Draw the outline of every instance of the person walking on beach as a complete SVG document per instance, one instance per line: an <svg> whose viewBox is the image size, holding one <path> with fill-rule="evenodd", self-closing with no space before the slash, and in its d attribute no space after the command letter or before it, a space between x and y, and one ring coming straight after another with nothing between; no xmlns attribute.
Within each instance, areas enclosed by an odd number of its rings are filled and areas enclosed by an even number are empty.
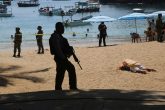
<svg viewBox="0 0 165 110"><path fill-rule="evenodd" d="M107 31L106 33L107 28L105 24L103 23L105 22L101 22L101 23L98 27L99 32L100 30L99 39L99 46L100 48L101 44L103 38L103 43L105 47L106 45L106 41L105 40L107 36Z"/></svg>
<svg viewBox="0 0 165 110"><path fill-rule="evenodd" d="M62 90L62 84L64 77L65 72L67 69L69 76L69 81L70 89L73 90L77 90L77 83L75 67L74 66L68 59L72 54L73 56L73 47L70 46L67 39L62 36L62 35L64 32L64 28L63 23L59 22L57 22L55 26L56 30L54 32L51 36L49 40L50 50L51 54L54 55L54 59L56 63L56 75L55 86L55 90ZM77 60L78 62L78 59L75 59L75 61Z"/></svg>
<svg viewBox="0 0 165 110"><path fill-rule="evenodd" d="M16 27L16 31L14 39L14 52L13 57L16 57L16 53L18 49L18 52L17 57L20 57L21 49L22 37L22 33L20 32L20 28L18 27Z"/></svg>
<svg viewBox="0 0 165 110"><path fill-rule="evenodd" d="M162 14L158 14L158 17L156 21L156 28L157 36L157 40L158 42L162 42L162 31L163 25L162 18Z"/></svg>
<svg viewBox="0 0 165 110"><path fill-rule="evenodd" d="M41 26L39 26L37 27L38 33L37 31L36 37L38 49L38 54L44 54L44 49L42 40L43 38L42 39L43 35L43 31Z"/></svg>

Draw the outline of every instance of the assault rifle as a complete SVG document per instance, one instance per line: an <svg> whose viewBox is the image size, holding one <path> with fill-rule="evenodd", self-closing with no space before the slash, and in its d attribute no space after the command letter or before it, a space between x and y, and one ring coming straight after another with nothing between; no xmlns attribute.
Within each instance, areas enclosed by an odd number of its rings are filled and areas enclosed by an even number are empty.
<svg viewBox="0 0 165 110"><path fill-rule="evenodd" d="M82 68L80 64L80 61L77 57L73 48L72 46L72 52L73 50L72 54L75 61L75 63L76 61L82 71Z"/></svg>

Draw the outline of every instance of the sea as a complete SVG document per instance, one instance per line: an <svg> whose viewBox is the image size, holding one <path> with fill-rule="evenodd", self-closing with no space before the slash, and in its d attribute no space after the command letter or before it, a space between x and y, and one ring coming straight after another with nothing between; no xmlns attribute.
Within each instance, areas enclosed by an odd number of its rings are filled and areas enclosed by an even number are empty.
<svg viewBox="0 0 165 110"><path fill-rule="evenodd" d="M18 7L17 2L18 4L18 0L13 0L10 7L9 5L7 10L12 11L13 16L5 18L6 17L0 17L0 50L3 49L8 49L12 47L13 47L13 39L11 39L11 35L14 35L16 27L20 27L21 31L23 35L23 39L22 46L25 47L36 47L36 44L35 33L37 33L37 26L40 26L39 25L43 27L44 35L43 39L44 41L44 45L48 47L48 41L55 28L55 23L57 22L61 22L63 17L59 16L43 16L39 14L38 9L42 7L51 6L57 8L62 8L66 11L71 7L75 5L75 2L82 1L86 1L84 0L64 0L66 1L59 0L61 1L53 0L40 0L40 6L36 7ZM107 39L107 44L112 45L110 44L115 44L122 43L130 41L130 34L131 32L135 32L137 27L137 31L142 37L146 36L144 34L144 30L146 30L148 26L148 24L147 20L137 20L137 24L135 27L135 21L133 20L115 20L117 21L109 22L105 22L107 29L108 38ZM134 8L140 8L144 9L145 13L151 13L156 11L165 10L164 4L156 4L158 5L152 4L109 4L107 5L101 5L100 10L100 12L86 13L78 13L72 16L73 21L74 20L79 19L83 17L91 15L94 16L107 16L118 19L120 17L134 12L131 10ZM65 33L62 35L68 39L71 45L76 46L98 45L98 44L97 34L99 33L98 28L99 23L91 23L90 25L73 27L69 27L65 28ZM63 18L64 20L69 19L72 17L68 16ZM77 34L75 35L77 36L73 36L73 33ZM87 32L87 29L89 29L89 32Z"/></svg>

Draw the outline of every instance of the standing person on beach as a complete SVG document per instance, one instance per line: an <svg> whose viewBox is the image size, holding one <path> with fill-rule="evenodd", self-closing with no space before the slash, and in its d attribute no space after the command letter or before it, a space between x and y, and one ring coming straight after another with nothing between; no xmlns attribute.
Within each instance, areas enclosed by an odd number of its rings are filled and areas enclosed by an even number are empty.
<svg viewBox="0 0 165 110"><path fill-rule="evenodd" d="M37 29L38 31L36 37L38 49L38 54L44 54L44 49L42 40L43 38L42 39L43 35L43 31L41 26L38 26Z"/></svg>
<svg viewBox="0 0 165 110"><path fill-rule="evenodd" d="M152 32L155 34L156 29L156 25L154 21L154 19L152 19L150 27ZM153 37L152 41L153 39L153 41L156 40L156 36L154 34Z"/></svg>
<svg viewBox="0 0 165 110"><path fill-rule="evenodd" d="M155 21L154 23L154 19L152 19L150 26L152 31L155 32L156 26Z"/></svg>
<svg viewBox="0 0 165 110"><path fill-rule="evenodd" d="M107 28L105 24L103 23L105 22L101 22L101 23L98 27L99 32L100 30L99 39L99 48L101 46L102 38L103 40L104 46L106 46L106 41L105 40L107 36L107 31L106 33Z"/></svg>
<svg viewBox="0 0 165 110"><path fill-rule="evenodd" d="M156 28L157 36L157 40L158 42L162 42L162 31L163 25L162 18L162 14L158 14L158 17L156 21Z"/></svg>
<svg viewBox="0 0 165 110"><path fill-rule="evenodd" d="M56 30L54 32L51 36L49 40L50 50L51 54L54 55L54 59L56 63L56 75L55 86L55 90L62 90L62 84L64 77L65 72L67 69L69 76L69 81L70 89L73 90L77 90L77 83L75 67L74 66L68 59L72 54L73 56L73 47L70 46L66 38L65 39L62 35L64 32L64 28L63 23L59 22L57 22L55 26ZM78 59L75 59L75 61L77 60L78 62Z"/></svg>
<svg viewBox="0 0 165 110"><path fill-rule="evenodd" d="M13 57L16 57L16 53L18 49L18 52L17 57L20 57L21 49L22 37L22 33L20 32L20 28L18 27L16 27L16 31L14 39L14 52Z"/></svg>

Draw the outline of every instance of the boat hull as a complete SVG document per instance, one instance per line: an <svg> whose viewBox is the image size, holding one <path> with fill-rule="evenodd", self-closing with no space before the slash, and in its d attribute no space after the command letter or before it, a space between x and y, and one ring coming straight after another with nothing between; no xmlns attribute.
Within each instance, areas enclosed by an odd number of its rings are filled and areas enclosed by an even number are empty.
<svg viewBox="0 0 165 110"><path fill-rule="evenodd" d="M41 5L39 4L30 4L18 3L18 7L35 7Z"/></svg>
<svg viewBox="0 0 165 110"><path fill-rule="evenodd" d="M90 12L99 12L100 10L100 8L95 8L91 9L85 8L83 9L77 9L77 13Z"/></svg>
<svg viewBox="0 0 165 110"><path fill-rule="evenodd" d="M88 22L78 21L73 21L71 22L66 23L65 21L64 26L68 27L72 27L81 26L91 25L92 24Z"/></svg>
<svg viewBox="0 0 165 110"><path fill-rule="evenodd" d="M0 17L11 17L13 15L10 13L0 13Z"/></svg>

